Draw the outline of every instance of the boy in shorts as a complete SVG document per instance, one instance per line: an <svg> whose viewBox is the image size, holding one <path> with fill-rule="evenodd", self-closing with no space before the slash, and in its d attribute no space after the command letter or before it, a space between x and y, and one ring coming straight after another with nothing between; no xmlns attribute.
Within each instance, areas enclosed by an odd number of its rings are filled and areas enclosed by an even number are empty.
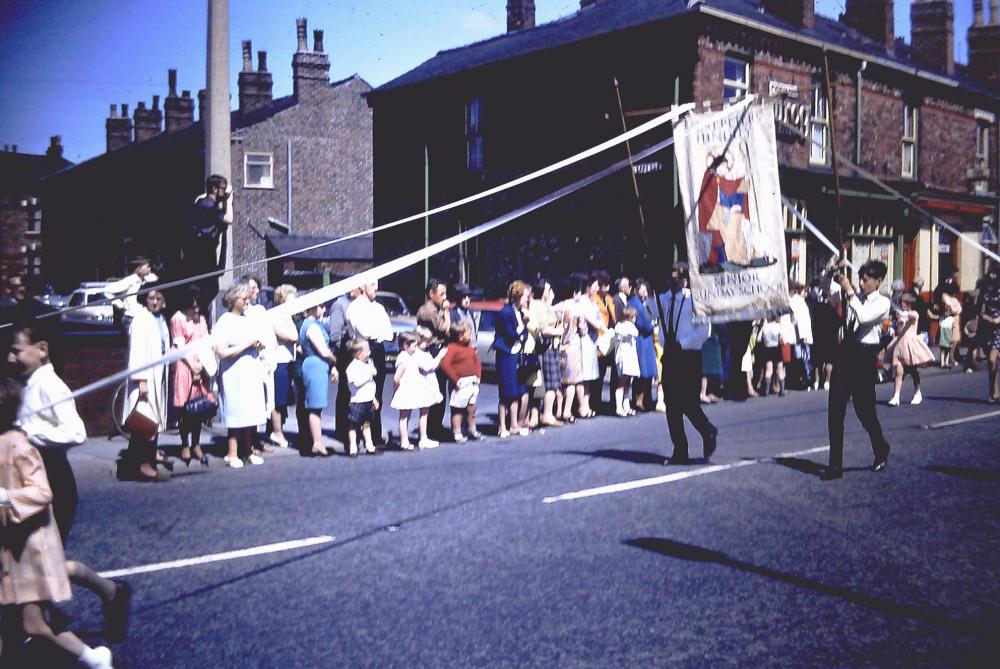
<svg viewBox="0 0 1000 669"><path fill-rule="evenodd" d="M452 429L455 443L466 443L469 439L476 440L482 438L476 427L476 405L481 377L481 363L476 348L471 344L472 330L468 323L454 323L449 330L451 339L440 366L454 388L450 399ZM462 425L464 419L467 425L468 437L463 434Z"/></svg>
<svg viewBox="0 0 1000 669"><path fill-rule="evenodd" d="M371 351L367 340L356 338L350 341L347 347L353 358L346 370L350 399L348 414L348 455L355 458L358 454L357 431L361 430L365 443L365 452L369 455L377 455L381 454L374 444L370 425L374 414L379 408L376 396L376 381L377 371L375 365L370 361Z"/></svg>

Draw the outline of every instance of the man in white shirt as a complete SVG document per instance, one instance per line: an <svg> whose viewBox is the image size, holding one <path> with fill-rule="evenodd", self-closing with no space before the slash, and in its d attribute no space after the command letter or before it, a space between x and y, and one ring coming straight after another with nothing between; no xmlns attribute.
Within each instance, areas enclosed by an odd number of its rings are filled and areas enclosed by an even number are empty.
<svg viewBox="0 0 1000 669"><path fill-rule="evenodd" d="M843 272L846 262L842 260L840 272L833 278L839 284L847 315L844 339L839 347L834 364L828 408L828 426L830 438L830 452L829 465L822 477L825 481L842 478L844 424L847 402L853 398L855 413L870 437L874 454L873 471L881 471L885 469L890 449L878 420L875 403L876 361L880 343L882 322L890 310L890 300L877 292L887 273L887 266L879 261L869 261L859 268L859 290L855 291L850 279Z"/></svg>
<svg viewBox="0 0 1000 669"><path fill-rule="evenodd" d="M328 326L330 337L330 347L337 359L336 366L339 372L338 387L335 409L335 437L346 444L348 438L347 421L350 399L350 393L346 373L347 367L351 361L351 356L346 347L351 335L346 314L350 304L362 293L361 287L354 289L336 299L330 309L328 319Z"/></svg>
<svg viewBox="0 0 1000 669"><path fill-rule="evenodd" d="M808 290L805 286L796 282L790 282L791 295L789 301L800 357L795 362L796 372L802 376L796 380L808 390L812 390L811 381L812 377L811 348L813 340L811 316L805 297Z"/></svg>
<svg viewBox="0 0 1000 669"><path fill-rule="evenodd" d="M116 311L122 312L122 323L126 328L138 308L138 302L137 293L147 284L154 283L159 280L156 274L152 273L149 259L140 256L132 260L131 265L133 272L124 278L106 285L104 289L105 296L109 298L116 298L112 304Z"/></svg>
<svg viewBox="0 0 1000 669"><path fill-rule="evenodd" d="M392 340L394 335L389 317L384 307L374 299L378 288L378 282L372 282L364 286L360 295L350 303L345 314L349 324L348 328L354 337L367 340L371 351L370 359L376 368L376 396L379 408L375 410L371 424L373 437L376 445L384 445L385 441L381 423L381 410L386 371L385 343Z"/></svg>
<svg viewBox="0 0 1000 669"><path fill-rule="evenodd" d="M702 437L705 460L709 459L716 449L718 431L705 415L700 402L701 380L701 348L711 333L710 325L692 323L692 300L690 292L685 286L685 267L676 270L670 281L670 290L658 296L657 301L661 316L660 338L663 345L662 367L662 384L665 397L668 427L674 451L665 464L690 464L688 444L684 428L685 415Z"/></svg>

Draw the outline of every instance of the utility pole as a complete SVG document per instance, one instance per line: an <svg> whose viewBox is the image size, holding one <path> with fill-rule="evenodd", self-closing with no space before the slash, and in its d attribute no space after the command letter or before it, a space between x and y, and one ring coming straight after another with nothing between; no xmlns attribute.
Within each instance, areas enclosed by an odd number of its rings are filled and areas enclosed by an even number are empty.
<svg viewBox="0 0 1000 669"><path fill-rule="evenodd" d="M207 61L206 75L207 103L207 118L204 122L205 138L205 177L215 174L224 175L232 188L230 142L231 133L229 93L229 0L208 0ZM220 278L220 287L225 288L233 284L233 260L232 225L230 230L222 239L225 267L228 271Z"/></svg>

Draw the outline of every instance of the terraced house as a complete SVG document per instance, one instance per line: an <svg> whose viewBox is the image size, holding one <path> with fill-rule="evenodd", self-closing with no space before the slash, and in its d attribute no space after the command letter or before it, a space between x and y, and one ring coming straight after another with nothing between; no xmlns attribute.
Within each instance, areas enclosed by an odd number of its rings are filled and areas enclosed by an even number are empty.
<svg viewBox="0 0 1000 669"><path fill-rule="evenodd" d="M838 20L816 15L813 0L582 0L575 14L536 26L534 0L508 0L506 33L485 41L445 51L367 95L375 116L375 224L448 202L531 171L607 139L686 101L717 108L752 93L776 105L782 190L796 208L834 239L833 150L978 241L987 225L997 226L997 116L1000 110L1000 14L995 0L986 8L976 0L974 25L968 30L969 64L954 62L953 3L945 0L918 0L912 4L910 42L894 36L892 0L848 0ZM497 295L508 280L543 273L553 278L595 266L657 276L666 265L663 257L684 256L678 194L674 181L672 148L667 148L634 166L649 247L643 241L637 200L628 171L536 212L445 257L431 260L430 272L448 274L457 262L459 278ZM890 279L923 277L931 287L951 267L960 269L962 289L971 289L982 270L982 255L887 193L868 178L841 167L841 214L854 260L881 258L890 266ZM591 170L625 157L624 147L569 173L511 194L435 217L426 227L431 242L510 209ZM789 271L793 277L808 279L830 256L786 210ZM424 232L418 224L376 236L376 262L424 245ZM419 284L419 268L396 279L399 289ZM633 143L633 153L664 138L662 133ZM832 94L825 93L826 62Z"/></svg>

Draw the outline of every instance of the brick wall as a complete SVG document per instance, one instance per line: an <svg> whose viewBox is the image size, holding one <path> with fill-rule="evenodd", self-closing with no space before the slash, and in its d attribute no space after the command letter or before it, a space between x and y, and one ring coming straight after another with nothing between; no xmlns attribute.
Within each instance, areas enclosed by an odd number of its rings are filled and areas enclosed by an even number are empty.
<svg viewBox="0 0 1000 669"><path fill-rule="evenodd" d="M63 338L65 358L61 376L71 389L76 390L88 384L110 375L127 369L127 342L125 336L118 334L69 334ZM86 395L76 400L77 409L85 424L90 437L111 434L114 429L110 407L117 384Z"/></svg>
<svg viewBox="0 0 1000 669"><path fill-rule="evenodd" d="M288 141L292 151L292 230L293 234L335 236L370 229L373 225L372 202L372 114L363 96L371 87L363 80L356 77L335 87L331 87L262 122L235 132L238 142L233 144L232 159L233 184L237 187L234 216L234 263L239 264L266 258L265 241L248 224L252 224L261 234L268 232L268 216L288 223ZM244 157L246 153L270 153L273 157L273 189L244 188ZM263 276L267 273L260 267L253 271Z"/></svg>
<svg viewBox="0 0 1000 669"><path fill-rule="evenodd" d="M950 190L967 190L967 171L974 166L976 122L972 110L933 100L925 100L920 108L919 143L919 179L930 186Z"/></svg>

